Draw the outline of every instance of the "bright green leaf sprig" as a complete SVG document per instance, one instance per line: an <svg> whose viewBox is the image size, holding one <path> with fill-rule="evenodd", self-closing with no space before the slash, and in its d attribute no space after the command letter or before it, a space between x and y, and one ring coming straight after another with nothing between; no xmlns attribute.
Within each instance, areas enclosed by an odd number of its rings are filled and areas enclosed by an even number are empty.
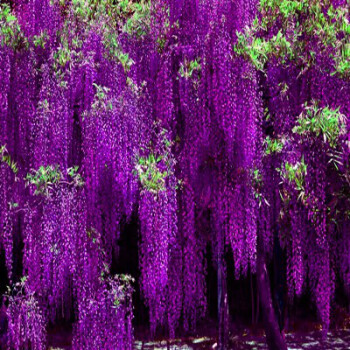
<svg viewBox="0 0 350 350"><path fill-rule="evenodd" d="M263 183L263 177L259 169L256 168L251 171L251 174L252 186L253 190L255 199L257 199L259 204L259 208L263 203L263 201L266 205L270 206L269 202L267 200L263 195L262 191Z"/></svg>
<svg viewBox="0 0 350 350"><path fill-rule="evenodd" d="M63 67L69 62L72 60L72 52L69 48L68 45L63 45L58 48L56 52L53 53L53 57L55 61L59 66ZM55 69L57 69L57 66L54 66Z"/></svg>
<svg viewBox="0 0 350 350"><path fill-rule="evenodd" d="M45 47L48 41L49 37L46 32L47 31L43 31L39 34L41 35L34 35L33 38L33 43L35 47L42 47L40 48L45 49Z"/></svg>
<svg viewBox="0 0 350 350"><path fill-rule="evenodd" d="M147 156L138 156L136 161L135 170L135 175L137 175L142 186L145 190L155 194L166 190L167 179L173 172L173 166L175 162L171 155L171 149L173 142L169 140L166 136L166 130L163 129L160 134L162 138L162 153L151 150Z"/></svg>
<svg viewBox="0 0 350 350"><path fill-rule="evenodd" d="M327 106L322 108L319 106L317 101L312 101L311 105L305 105L303 112L298 116L297 125L293 128L293 132L298 134L307 139L314 136L318 137L321 136L324 142L328 144L332 148L337 148L339 137L346 133L346 117L339 110L339 108L333 109Z"/></svg>
<svg viewBox="0 0 350 350"><path fill-rule="evenodd" d="M275 154L277 153L281 153L284 145L283 140L277 139L273 139L269 137L271 136L267 136L264 141L265 147L266 145L265 151L265 155Z"/></svg>
<svg viewBox="0 0 350 350"><path fill-rule="evenodd" d="M292 60L294 56L290 41L288 41L285 35L283 35L281 30L269 40L255 35L255 30L248 27L246 27L243 33L237 31L237 41L234 47L234 51L237 55L242 56L250 61L258 70L263 71L266 63L270 57L277 57L281 59L284 64L287 59Z"/></svg>
<svg viewBox="0 0 350 350"><path fill-rule="evenodd" d="M41 195L46 197L50 197L53 190L54 186L60 183L64 183L78 187L81 187L85 184L81 176L78 172L78 165L67 169L67 174L72 178L71 182L65 180L59 165L49 165L47 166L40 166L37 170L33 169L27 174L25 179L26 183L26 186L33 185L35 188L34 195Z"/></svg>
<svg viewBox="0 0 350 350"><path fill-rule="evenodd" d="M307 173L307 165L305 162L304 157L302 157L301 160L293 164L286 161L282 164L281 168L276 169L279 173L282 179L282 181L287 183L293 186L296 191L300 192L298 198L304 200L305 196L305 187L304 189L305 181L305 177Z"/></svg>
<svg viewBox="0 0 350 350"><path fill-rule="evenodd" d="M162 171L158 168L160 163L164 158L164 156L157 156L153 153L149 153L148 157L139 157L137 160L136 170L139 177L140 182L144 189L150 192L155 193L166 190L166 179L168 175L168 170Z"/></svg>
<svg viewBox="0 0 350 350"><path fill-rule="evenodd" d="M7 164L15 175L17 174L18 170L18 169L16 161L15 163L11 156L8 152L6 146L7 145L3 145L1 146L0 147L0 157L2 162Z"/></svg>
<svg viewBox="0 0 350 350"><path fill-rule="evenodd" d="M104 110L104 111L111 110L113 109L113 105L111 101L109 100L109 96L110 88L109 88L105 86L101 86L95 83L93 83L93 87L94 86L96 91L92 105L92 109L95 111L99 111Z"/></svg>
<svg viewBox="0 0 350 350"><path fill-rule="evenodd" d="M200 58L197 59L189 61L186 58L183 63L180 64L180 67L179 72L180 76L186 79L190 79L195 71L200 72L201 70Z"/></svg>
<svg viewBox="0 0 350 350"><path fill-rule="evenodd" d="M348 8L344 6L334 7L330 0L260 0L259 13L250 27L246 27L243 31L237 33L237 41L234 47L235 53L247 59L259 70L264 71L266 63L270 58L275 57L279 59L280 63L284 64L292 60L302 67L302 73L315 63L316 52L312 48L317 47L318 54L333 58L335 70L331 74L338 74L342 76L350 76L350 42L349 38L350 28L348 17ZM281 28L275 37L270 38L269 33L277 28Z"/></svg>
<svg viewBox="0 0 350 350"><path fill-rule="evenodd" d="M17 18L13 13L9 5L7 4L0 4L0 47L6 46L10 47L15 50L16 50L22 47L28 48L28 41L21 30L20 26L18 22Z"/></svg>
<svg viewBox="0 0 350 350"><path fill-rule="evenodd" d="M125 53L121 51L119 51L117 56L119 61L122 65L126 73L130 70L131 66L135 63L134 62L130 57L128 53Z"/></svg>
<svg viewBox="0 0 350 350"><path fill-rule="evenodd" d="M149 32L151 19L150 14L151 1L147 0L142 0L137 2L130 0L118 0L117 7L117 12L121 18L123 18L125 23L122 30L131 35L135 34L139 37L146 35Z"/></svg>
<svg viewBox="0 0 350 350"><path fill-rule="evenodd" d="M45 166L40 166L38 170L32 169L30 173L27 174L25 179L26 181L26 185L35 185L35 190L34 195L39 195L40 194L49 197L51 189L54 184L58 183L62 175L58 165L55 166L51 165Z"/></svg>
<svg viewBox="0 0 350 350"><path fill-rule="evenodd" d="M67 175L68 175L72 178L73 184L73 185L77 187L81 187L84 185L84 181L82 177L78 172L79 166L75 166L67 169Z"/></svg>

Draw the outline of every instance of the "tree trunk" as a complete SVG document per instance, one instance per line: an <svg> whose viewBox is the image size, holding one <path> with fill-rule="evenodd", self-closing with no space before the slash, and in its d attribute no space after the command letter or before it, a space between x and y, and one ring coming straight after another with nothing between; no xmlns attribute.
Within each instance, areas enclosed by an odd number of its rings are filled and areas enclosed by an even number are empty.
<svg viewBox="0 0 350 350"><path fill-rule="evenodd" d="M259 294L257 291L256 296L256 310L255 321L255 325L257 325L259 320L259 311L260 305ZM257 286L257 283L256 284Z"/></svg>
<svg viewBox="0 0 350 350"><path fill-rule="evenodd" d="M251 307L252 311L251 316L251 321L252 325L254 328L255 330L255 300L254 296L253 281L253 277L251 272L250 275L250 283L251 301Z"/></svg>
<svg viewBox="0 0 350 350"><path fill-rule="evenodd" d="M224 258L224 242L221 236L218 240L217 249L218 249L217 256L217 271L218 277L217 281L218 293L218 320L219 324L218 337L218 350L224 350L228 349L229 333L228 325L229 311L228 306L227 283L226 268Z"/></svg>
<svg viewBox="0 0 350 350"><path fill-rule="evenodd" d="M287 350L287 346L285 340L282 336L279 327L274 308L271 294L270 283L266 265L265 254L261 243L258 237L257 256L257 281L264 324L266 336L266 341L268 346L270 350Z"/></svg>

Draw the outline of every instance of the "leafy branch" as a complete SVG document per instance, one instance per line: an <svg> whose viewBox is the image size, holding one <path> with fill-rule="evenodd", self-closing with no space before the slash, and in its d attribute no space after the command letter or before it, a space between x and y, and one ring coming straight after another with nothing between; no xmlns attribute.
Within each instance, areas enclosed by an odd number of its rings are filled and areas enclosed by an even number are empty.
<svg viewBox="0 0 350 350"><path fill-rule="evenodd" d="M81 187L85 184L81 176L78 172L78 165L67 169L67 175L73 178L71 182L65 180L63 175L58 165L49 165L47 166L40 166L37 170L33 169L27 174L25 179L26 183L26 186L33 185L35 188L34 195L41 195L46 197L50 197L52 192L55 185L60 183L64 183L78 187Z"/></svg>
<svg viewBox="0 0 350 350"><path fill-rule="evenodd" d="M251 26L247 27L241 32L237 32L237 41L233 48L236 54L246 58L259 70L264 71L266 62L274 57L279 59L280 63L285 64L292 60L302 67L301 73L316 63L316 53L314 49L316 46L318 55L325 55L333 60L335 70L331 74L337 74L347 77L350 73L350 44L349 40L350 26L347 6L334 7L330 0L260 0L259 12ZM278 33L270 38L270 32L275 32L276 28L280 28Z"/></svg>
<svg viewBox="0 0 350 350"><path fill-rule="evenodd" d="M259 207L261 206L264 201L266 205L270 206L269 202L267 200L263 195L262 191L263 185L263 178L261 173L259 169L255 169L251 171L252 186L254 194L255 199L257 199L259 203Z"/></svg>
<svg viewBox="0 0 350 350"><path fill-rule="evenodd" d="M179 72L180 76L186 79L190 79L195 71L200 72L201 70L201 68L200 59L197 59L189 61L186 58L183 63L180 64L180 67Z"/></svg>
<svg viewBox="0 0 350 350"><path fill-rule="evenodd" d="M1 147L0 145L0 154L1 160L2 162L7 164L15 175L18 173L18 169L17 164L12 158L10 154L9 154L7 150L6 145L2 145Z"/></svg>
<svg viewBox="0 0 350 350"><path fill-rule="evenodd" d="M171 155L171 148L173 144L166 136L166 131L164 128L160 133L162 138L159 147L161 151L150 150L147 156L137 156L134 175L137 175L142 186L146 190L155 194L166 190L167 180L169 176L173 174L173 168L174 160Z"/></svg>
<svg viewBox="0 0 350 350"><path fill-rule="evenodd" d="M264 141L265 149L265 155L268 155L276 153L281 153L283 149L284 144L283 140L277 139L273 139L269 137L271 136L267 136Z"/></svg>
<svg viewBox="0 0 350 350"><path fill-rule="evenodd" d="M305 194L305 176L307 173L307 164L305 164L304 157L302 157L301 160L293 164L286 161L282 164L281 168L276 168L277 172L279 173L282 179L281 184L286 183L292 186L295 190L299 192L298 198L304 200Z"/></svg>
<svg viewBox="0 0 350 350"><path fill-rule="evenodd" d="M346 116L339 112L339 107L335 109L330 108L327 106L323 108L319 107L317 102L313 101L311 105L305 105L303 112L298 116L297 125L293 128L293 132L307 138L314 136L318 137L321 136L324 142L332 148L336 148L340 136L346 134Z"/></svg>
<svg viewBox="0 0 350 350"><path fill-rule="evenodd" d="M10 47L16 50L22 47L28 48L28 41L21 30L17 17L13 13L9 5L7 4L0 4L0 47L6 46Z"/></svg>

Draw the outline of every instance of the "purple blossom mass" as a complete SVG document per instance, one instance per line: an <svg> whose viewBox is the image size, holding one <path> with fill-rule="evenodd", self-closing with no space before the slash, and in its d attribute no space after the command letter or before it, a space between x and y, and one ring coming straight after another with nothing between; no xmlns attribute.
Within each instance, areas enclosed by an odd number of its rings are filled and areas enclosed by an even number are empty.
<svg viewBox="0 0 350 350"><path fill-rule="evenodd" d="M287 350L284 333L291 330L299 311L314 324L324 340L336 324L336 310L342 308L348 317L350 298L350 5L347 1L275 0L3 0L0 7L0 348L11 350L42 350L52 348L54 335L67 328L70 350L134 350L136 338L167 339L168 344L177 337L192 339L200 335L213 336L218 350L237 349L231 335L242 327L263 330L269 350ZM214 329L205 334L209 323Z"/></svg>

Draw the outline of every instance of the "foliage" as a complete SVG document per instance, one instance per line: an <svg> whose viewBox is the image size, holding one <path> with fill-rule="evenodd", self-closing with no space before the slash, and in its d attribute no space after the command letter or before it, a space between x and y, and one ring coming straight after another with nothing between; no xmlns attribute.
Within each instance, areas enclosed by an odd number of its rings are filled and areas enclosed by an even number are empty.
<svg viewBox="0 0 350 350"><path fill-rule="evenodd" d="M108 98L108 94L110 90L110 88L104 86L100 86L95 83L93 83L94 88L95 86L96 91L92 105L92 109L95 110L111 110L113 107L110 101L107 104Z"/></svg>
<svg viewBox="0 0 350 350"><path fill-rule="evenodd" d="M6 148L6 145L2 145L1 147L0 145L0 154L1 160L2 162L7 164L14 174L16 174L18 173L18 169L17 164L11 157Z"/></svg>
<svg viewBox="0 0 350 350"><path fill-rule="evenodd" d="M265 155L269 155L275 153L281 153L283 149L283 141L279 139L271 139L270 136L267 136L264 141L265 146L266 144Z"/></svg>
<svg viewBox="0 0 350 350"><path fill-rule="evenodd" d="M48 35L47 35L46 31L42 31L39 35L34 35L33 38L33 43L35 47L42 47L40 48L45 49L47 43L49 39Z"/></svg>
<svg viewBox="0 0 350 350"><path fill-rule="evenodd" d="M137 163L135 167L136 173L142 186L145 190L155 194L166 190L166 185L167 177L171 175L172 171L171 170L172 163L171 156L171 150L172 142L164 136L162 136L163 152L160 154L156 154L151 151L147 156L142 156L137 158ZM165 136L166 130L162 130L161 134Z"/></svg>
<svg viewBox="0 0 350 350"><path fill-rule="evenodd" d="M163 156L154 157L156 156L152 153L147 157L139 157L137 163L136 168L139 178L141 184L146 190L154 193L158 193L160 191L165 191L165 186L166 176L168 175L167 171L160 171L158 165L163 159Z"/></svg>
<svg viewBox="0 0 350 350"><path fill-rule="evenodd" d="M49 197L52 190L53 185L59 182L62 176L58 166L49 165L47 166L39 166L38 170L32 169L30 173L27 174L25 179L26 181L26 185L34 185L35 189L34 194L37 195L41 194L41 195Z"/></svg>
<svg viewBox="0 0 350 350"><path fill-rule="evenodd" d="M293 188L299 192L299 198L303 199L305 192L305 176L307 173L307 166L305 163L304 157L302 157L300 161L294 163L290 163L287 161L284 162L281 167L276 169L279 173L283 181L288 183L293 186Z"/></svg>
<svg viewBox="0 0 350 350"><path fill-rule="evenodd" d="M82 177L78 172L79 166L75 166L67 169L67 173L72 179L73 185L77 187L81 187L84 185L84 181Z"/></svg>
<svg viewBox="0 0 350 350"><path fill-rule="evenodd" d="M17 17L16 17L8 4L0 4L0 43L1 47L6 46L13 48L11 49L17 50L23 47L27 47L28 43L19 25Z"/></svg>
<svg viewBox="0 0 350 350"><path fill-rule="evenodd" d="M135 34L139 37L146 35L150 29L150 8L151 4L149 0L142 0L138 2L131 0L118 0L116 7L116 11L122 19L124 23L123 30L124 31L131 35Z"/></svg>
<svg viewBox="0 0 350 350"><path fill-rule="evenodd" d="M67 169L67 175L69 175L72 180L71 182L64 181L64 176L61 171L59 165L49 165L47 166L40 166L37 170L33 169L27 174L25 179L26 183L26 186L33 185L35 186L34 195L41 195L46 197L50 197L56 184L63 183L71 184L77 187L80 187L84 185L84 182L81 176L78 172L79 167L75 166Z"/></svg>
<svg viewBox="0 0 350 350"><path fill-rule="evenodd" d="M311 105L305 105L303 112L298 116L297 125L293 128L293 132L298 134L305 138L309 138L313 136L317 137L321 136L323 141L332 148L336 148L340 136L346 134L346 117L339 112L339 106L336 110L328 107L320 108L316 101L312 101Z"/></svg>
<svg viewBox="0 0 350 350"><path fill-rule="evenodd" d="M200 59L196 60L198 59L187 61L189 60L185 59L184 63L181 63L179 71L181 77L183 77L186 79L187 79L191 78L194 72L196 71L200 72L201 70Z"/></svg>
<svg viewBox="0 0 350 350"><path fill-rule="evenodd" d="M257 69L263 70L267 61L274 57L278 58L283 65L293 60L305 69L315 64L316 54L329 56L333 59L335 69L332 73L347 76L350 71L349 58L349 44L347 39L350 28L346 7L339 6L335 8L330 0L322 1L288 0L279 1L261 0L259 7L260 15L256 17L251 26L237 33L237 42L235 46L235 52L249 59ZM270 38L266 36L276 25L280 28L277 34Z"/></svg>
<svg viewBox="0 0 350 350"><path fill-rule="evenodd" d="M244 57L250 60L255 67L259 70L263 71L266 63L273 56L281 58L282 62L286 62L287 59L292 60L294 54L291 47L291 43L287 39L285 35L280 31L269 40L262 38L254 36L253 32L250 28L246 28L245 33L237 32L237 42L234 47L234 50L236 54Z"/></svg>

